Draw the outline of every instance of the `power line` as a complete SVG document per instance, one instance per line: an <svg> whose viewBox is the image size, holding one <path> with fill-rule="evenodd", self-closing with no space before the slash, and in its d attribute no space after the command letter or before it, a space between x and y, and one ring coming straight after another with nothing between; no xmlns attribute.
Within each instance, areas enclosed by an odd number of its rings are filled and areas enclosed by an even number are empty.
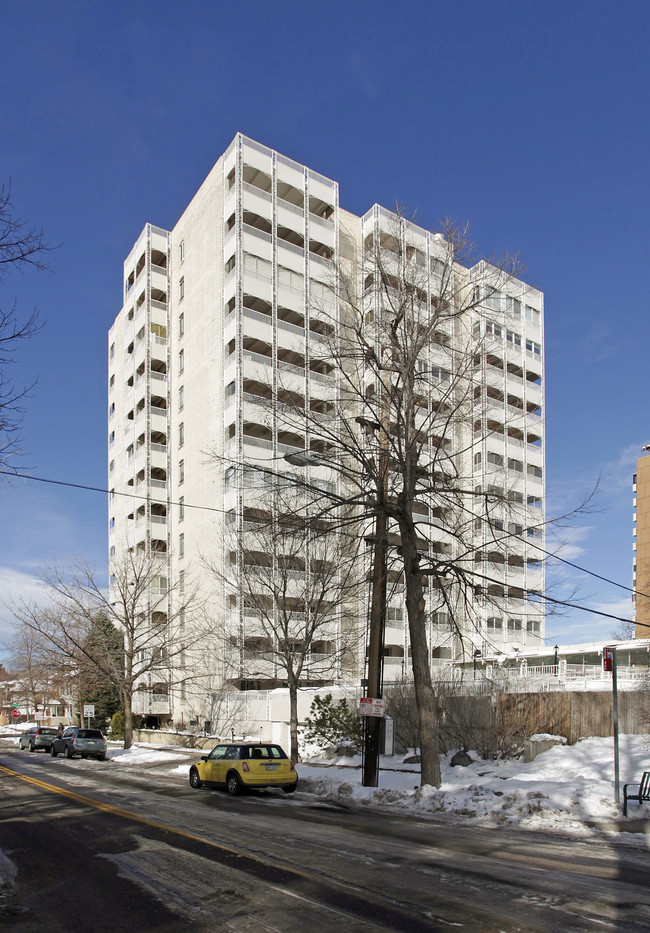
<svg viewBox="0 0 650 933"><path fill-rule="evenodd" d="M114 495L132 498L142 501L150 501L152 497L142 496L135 493L110 490L105 488L19 473L10 471L0 470L0 474L46 484L101 493L105 495ZM637 625L641 627L650 628L650 624L638 623L633 620L607 613L578 604L560 600L549 596L540 594L540 598L552 603L587 612L618 621ZM561 558L555 558L587 574L618 587L636 592L630 588L618 583ZM171 505L181 506L226 515L230 512L217 507L176 502L170 502ZM468 571L469 575L497 584L502 585L503 581L480 574L475 571ZM494 540L497 542L509 537L520 537L514 533ZM534 543L533 546L550 556L555 556ZM464 509L471 515L477 518L469 509ZM239 461L229 461L240 466ZM647 596L638 591L636 595ZM519 538L527 544L526 539Z"/></svg>

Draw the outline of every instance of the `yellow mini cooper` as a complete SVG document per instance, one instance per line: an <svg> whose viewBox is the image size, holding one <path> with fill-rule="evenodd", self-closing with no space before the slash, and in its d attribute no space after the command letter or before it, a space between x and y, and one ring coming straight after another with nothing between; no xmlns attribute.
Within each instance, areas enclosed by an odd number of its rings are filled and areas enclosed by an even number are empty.
<svg viewBox="0 0 650 933"><path fill-rule="evenodd" d="M189 779L191 787L197 789L206 784L223 785L232 796L240 793L245 788L280 787L286 794L296 790L298 778L294 765L280 746L276 744L239 742L219 744L208 754L190 768Z"/></svg>

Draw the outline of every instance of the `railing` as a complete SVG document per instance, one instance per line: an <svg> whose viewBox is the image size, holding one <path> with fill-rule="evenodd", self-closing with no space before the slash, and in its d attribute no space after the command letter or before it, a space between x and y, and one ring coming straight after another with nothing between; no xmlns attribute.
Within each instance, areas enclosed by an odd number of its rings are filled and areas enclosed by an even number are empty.
<svg viewBox="0 0 650 933"><path fill-rule="evenodd" d="M272 366L272 358L252 351L244 350L243 353L243 358L250 360L254 362L260 363L266 366Z"/></svg>
<svg viewBox="0 0 650 933"><path fill-rule="evenodd" d="M268 325L272 325L272 320L271 315L267 314L248 308L244 307L243 310L243 316L251 319L256 320Z"/></svg>
<svg viewBox="0 0 650 933"><path fill-rule="evenodd" d="M310 260L313 260L323 265L330 266L333 260L330 258L324 257L310 250L309 252Z"/></svg>
<svg viewBox="0 0 650 933"><path fill-rule="evenodd" d="M162 415L166 417L167 413L167 409L161 406L151 405L151 415Z"/></svg>
<svg viewBox="0 0 650 933"><path fill-rule="evenodd" d="M150 303L151 307L159 309L167 312L167 303L161 302L151 298Z"/></svg>
<svg viewBox="0 0 650 933"><path fill-rule="evenodd" d="M253 436L244 434L243 437L243 442L247 444L265 449L273 449L273 441Z"/></svg>
<svg viewBox="0 0 650 933"><path fill-rule="evenodd" d="M153 381L154 380L165 382L167 381L167 375L156 371L151 371L150 375Z"/></svg>
<svg viewBox="0 0 650 933"><path fill-rule="evenodd" d="M252 226L248 224L243 224L243 228L244 232L245 232L258 237L268 242L272 242L272 235L256 227Z"/></svg>
<svg viewBox="0 0 650 933"><path fill-rule="evenodd" d="M310 220L310 224L320 225L323 228L331 232L334 230L334 221L330 219L324 218L311 212L310 212L309 216Z"/></svg>
<svg viewBox="0 0 650 933"><path fill-rule="evenodd" d="M282 238L278 237L278 244L300 256L304 256L304 247L299 246L288 241Z"/></svg>
<svg viewBox="0 0 650 933"><path fill-rule="evenodd" d="M259 196L265 200L272 201L272 197L271 193L260 188L247 182L242 182L242 186L243 190Z"/></svg>
<svg viewBox="0 0 650 933"><path fill-rule="evenodd" d="M278 319L278 327L285 330L295 333L303 337L305 332L304 327L302 327L280 319Z"/></svg>
<svg viewBox="0 0 650 933"><path fill-rule="evenodd" d="M167 446L162 444L156 443L152 443L151 446L151 450L154 451L165 453L167 452Z"/></svg>
<svg viewBox="0 0 650 933"><path fill-rule="evenodd" d="M153 488L157 488L166 489L167 485L167 482L163 480L151 479L150 484Z"/></svg>
<svg viewBox="0 0 650 933"><path fill-rule="evenodd" d="M320 373L313 370L309 371L310 378L314 381L318 383L332 385L335 381L335 376L327 374Z"/></svg>
<svg viewBox="0 0 650 933"><path fill-rule="evenodd" d="M278 197L278 203L279 205L300 216L304 216L304 208L300 206L294 204L282 198Z"/></svg>
<svg viewBox="0 0 650 933"><path fill-rule="evenodd" d="M165 516L155 515L155 514L150 517L152 518L151 519L152 523L165 524L167 524L167 517Z"/></svg>

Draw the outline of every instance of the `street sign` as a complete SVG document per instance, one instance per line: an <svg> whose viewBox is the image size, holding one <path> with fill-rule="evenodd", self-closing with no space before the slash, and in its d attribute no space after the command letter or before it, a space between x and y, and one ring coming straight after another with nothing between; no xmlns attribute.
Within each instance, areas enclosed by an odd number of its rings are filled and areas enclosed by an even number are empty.
<svg viewBox="0 0 650 933"><path fill-rule="evenodd" d="M385 714L385 709L386 705L384 699L360 698L358 711L361 716L383 717Z"/></svg>
<svg viewBox="0 0 650 933"><path fill-rule="evenodd" d="M11 713L12 718L17 719L21 717L21 711L17 709L13 709Z"/></svg>
<svg viewBox="0 0 650 933"><path fill-rule="evenodd" d="M84 718L94 718L95 714L95 708L94 704L85 704L83 708L83 714Z"/></svg>
<svg viewBox="0 0 650 933"><path fill-rule="evenodd" d="M603 671L612 671L613 667L613 655L614 649L611 647L604 647L603 652Z"/></svg>

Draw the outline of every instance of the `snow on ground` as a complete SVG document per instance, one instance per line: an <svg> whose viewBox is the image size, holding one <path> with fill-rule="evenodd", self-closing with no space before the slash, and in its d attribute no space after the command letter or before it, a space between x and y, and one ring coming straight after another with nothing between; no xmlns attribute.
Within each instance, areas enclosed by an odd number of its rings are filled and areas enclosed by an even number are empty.
<svg viewBox="0 0 650 933"><path fill-rule="evenodd" d="M572 746L560 743L540 754L530 764L518 759L487 761L470 752L472 765L451 767L449 754L441 762L442 787L420 786L419 764L404 764L404 756L382 756L378 788L366 788L361 785L361 756L329 760L312 758L297 765L300 782L298 792L349 805L388 808L394 812L405 811L447 820L468 819L483 825L517 825L522 828L570 831L591 831L590 826L618 822L623 830L622 807L614 802L614 738L584 738ZM120 765L153 767L160 764L159 773L186 781L190 764L207 752L183 748L142 745L126 750L111 742L107 757ZM623 783L639 781L644 770L650 770L650 735L622 735L619 740L620 780L621 798ZM638 830L637 820L650 820L650 805L631 802L628 822L631 831ZM26 729L24 725L2 729L6 737L12 732L17 737Z"/></svg>

